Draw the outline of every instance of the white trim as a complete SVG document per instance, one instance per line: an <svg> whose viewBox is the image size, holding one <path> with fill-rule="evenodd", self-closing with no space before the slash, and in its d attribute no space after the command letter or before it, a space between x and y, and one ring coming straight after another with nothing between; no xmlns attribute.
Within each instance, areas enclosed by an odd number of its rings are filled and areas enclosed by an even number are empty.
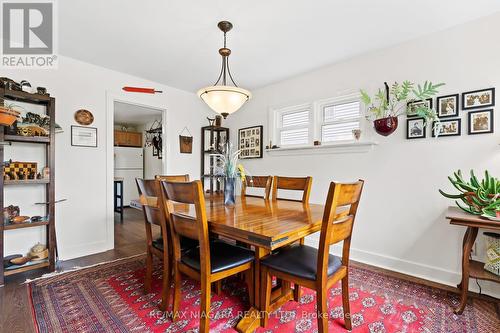
<svg viewBox="0 0 500 333"><path fill-rule="evenodd" d="M113 190L114 168L114 161L113 157L114 151L114 102L121 102L138 106L152 108L162 111L162 129L164 134L167 134L167 118L168 112L165 104L159 102L151 97L121 92L111 91L106 91L106 248L103 250L109 250L114 248L114 219ZM167 175L167 164L166 162L168 154L167 136L163 134L162 145L163 152L162 165L163 173Z"/></svg>
<svg viewBox="0 0 500 333"><path fill-rule="evenodd" d="M297 155L324 154L354 153L365 153L371 151L374 146L378 145L378 143L373 141L347 141L345 142L338 142L332 143L316 146L299 146L291 147L289 146L281 148L271 149L266 149L265 152L272 156Z"/></svg>

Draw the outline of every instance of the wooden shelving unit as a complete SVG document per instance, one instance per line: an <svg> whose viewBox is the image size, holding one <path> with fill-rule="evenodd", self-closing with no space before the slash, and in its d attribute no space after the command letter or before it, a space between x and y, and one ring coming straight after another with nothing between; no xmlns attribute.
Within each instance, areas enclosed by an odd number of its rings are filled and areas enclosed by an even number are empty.
<svg viewBox="0 0 500 333"><path fill-rule="evenodd" d="M215 176L214 171L215 158L209 154L218 153L221 144L224 144L229 141L229 128L212 126L206 126L201 128L201 173L200 175L204 189L205 189L211 193L217 193L222 191L223 187L223 177Z"/></svg>
<svg viewBox="0 0 500 333"><path fill-rule="evenodd" d="M0 258L2 262L0 266L0 285L4 285L4 277L14 274L42 268L48 268L52 272L55 268L57 252L55 228L55 99L47 95L33 94L0 88L0 98L16 102L20 102L44 106L47 114L50 116L50 133L48 137L34 136L36 137L29 137L14 135L5 135L4 130L0 128L0 161L5 161L4 150L4 146L9 143L15 147L15 143L27 143L39 145L43 145L45 152L45 163L50 169L49 179L15 180L3 180L3 169L0 183L0 203L3 212L4 202L4 186L19 186L34 185L36 184L45 186L45 212L48 216L48 220L44 221L15 224L8 224L0 223ZM32 261L20 266L15 265L4 269L3 263L4 253L4 241L5 233L11 230L32 227L46 227L46 244L50 254L46 260L38 261Z"/></svg>

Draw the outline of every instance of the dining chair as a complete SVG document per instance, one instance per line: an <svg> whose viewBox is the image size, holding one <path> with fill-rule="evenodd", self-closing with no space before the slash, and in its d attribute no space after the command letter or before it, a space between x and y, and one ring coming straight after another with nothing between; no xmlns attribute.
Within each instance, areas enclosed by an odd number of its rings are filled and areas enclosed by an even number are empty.
<svg viewBox="0 0 500 333"><path fill-rule="evenodd" d="M242 183L241 192L241 197L262 197L267 200L270 198L271 187L273 178L270 176L247 176ZM264 196L259 196L255 195L246 193L248 187L257 188L264 188Z"/></svg>
<svg viewBox="0 0 500 333"><path fill-rule="evenodd" d="M298 244L287 247L278 253L264 258L260 260L261 274L261 307L262 313L261 326L265 327L268 322L270 306L272 276L315 290L317 295L317 307L318 329L319 333L328 331L328 317L327 300L329 287L341 280L343 310L344 314L344 324L347 331L352 329L351 321L348 288L348 277L349 255L352 231L364 182L360 180L354 183L331 183L326 201L321 230L319 248ZM343 241L342 258L329 254L330 245L340 242ZM339 207L348 207L348 211L337 214Z"/></svg>
<svg viewBox="0 0 500 333"><path fill-rule="evenodd" d="M292 177L274 176L273 183L273 189L272 194L273 200L282 199L280 200L300 201L304 203L308 203L311 189L312 181L312 177ZM287 190L302 191L302 199L300 200L290 199L278 198L278 190Z"/></svg>
<svg viewBox="0 0 500 333"><path fill-rule="evenodd" d="M168 181L187 182L191 179L190 178L189 174L186 174L182 175L156 175L155 178L156 179L160 181Z"/></svg>
<svg viewBox="0 0 500 333"><path fill-rule="evenodd" d="M201 181L197 180L192 182L173 182L161 181L164 201L164 206L169 217L168 221L173 241L174 257L174 283L173 320L177 319L180 302L181 274L182 273L201 282L200 323L199 332L209 332L209 327L211 284L225 278L242 272L246 273L250 303L253 304L253 268L254 253L248 249L232 245L217 239L210 239L203 191ZM197 239L200 247L182 252L180 246L180 236ZM191 206L194 206L194 215L188 215Z"/></svg>

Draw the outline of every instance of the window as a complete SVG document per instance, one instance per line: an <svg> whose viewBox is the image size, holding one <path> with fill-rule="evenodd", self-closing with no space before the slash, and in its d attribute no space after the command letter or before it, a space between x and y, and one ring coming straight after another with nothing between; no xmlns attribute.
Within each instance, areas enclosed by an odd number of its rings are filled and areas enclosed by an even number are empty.
<svg viewBox="0 0 500 333"><path fill-rule="evenodd" d="M310 105L304 105L295 107L283 109L277 111L277 141L280 146L303 145L307 145L310 141L310 137L311 111L312 109Z"/></svg>
<svg viewBox="0 0 500 333"><path fill-rule="evenodd" d="M332 142L352 140L353 136L352 130L360 128L360 103L358 99L357 101L352 101L330 104L321 104L321 127L320 131L321 135L321 141L325 143Z"/></svg>

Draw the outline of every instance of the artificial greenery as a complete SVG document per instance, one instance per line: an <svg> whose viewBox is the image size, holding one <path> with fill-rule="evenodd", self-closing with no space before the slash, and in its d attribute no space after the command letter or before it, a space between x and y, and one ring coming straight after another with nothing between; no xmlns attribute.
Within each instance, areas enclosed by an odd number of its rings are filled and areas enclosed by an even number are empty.
<svg viewBox="0 0 500 333"><path fill-rule="evenodd" d="M246 172L242 165L238 163L239 158L240 150L233 151L233 147L231 143L226 143L221 149L221 153L213 154L209 154L214 157L216 161L214 168L214 175L219 176L230 178L238 178L242 181L244 181L246 176Z"/></svg>
<svg viewBox="0 0 500 333"><path fill-rule="evenodd" d="M438 93L438 89L445 84L443 83L434 84L429 81L425 81L423 85L416 85L409 81L404 81L400 84L396 81L390 88L382 89L379 88L373 99L365 90L360 90L361 96L361 100L367 107L367 119L371 120L397 116L409 113L408 103L423 100L430 98ZM439 122L436 112L433 109L426 106L418 106L411 115L418 116L424 118L426 122L434 121Z"/></svg>
<svg viewBox="0 0 500 333"><path fill-rule="evenodd" d="M470 174L470 179L468 182L464 180L460 170L454 172L454 178L450 176L448 178L452 184L460 193L458 194L449 194L441 190L438 191L444 196L451 199L454 199L458 207L467 212L476 215L481 215L485 214L489 216L496 216L496 211L500 210L500 179L493 177L485 170L485 177L480 182L471 169ZM458 200L462 202L461 204Z"/></svg>

